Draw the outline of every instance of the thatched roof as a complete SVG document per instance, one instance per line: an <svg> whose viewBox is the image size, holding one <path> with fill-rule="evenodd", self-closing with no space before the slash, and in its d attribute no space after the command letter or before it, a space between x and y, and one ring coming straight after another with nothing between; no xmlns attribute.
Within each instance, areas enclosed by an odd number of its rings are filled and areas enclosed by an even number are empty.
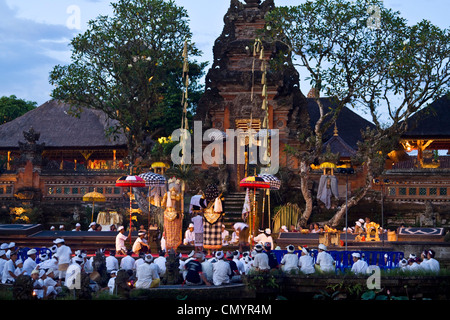
<svg viewBox="0 0 450 320"><path fill-rule="evenodd" d="M84 108L79 118L69 115L70 106L55 100L51 100L19 117L11 121L0 126L0 149L7 150L19 149L19 141L24 142L23 132L32 128L41 135L38 143L45 143L45 148L113 148L126 147L126 138L122 135L115 137L107 137L105 132L114 122L107 117L103 112Z"/></svg>
<svg viewBox="0 0 450 320"><path fill-rule="evenodd" d="M402 136L405 138L446 138L446 139L450 138L450 98L447 96L443 96L432 103L428 106L422 109L409 118L408 124L409 130Z"/></svg>
<svg viewBox="0 0 450 320"><path fill-rule="evenodd" d="M351 152L350 149L356 150L357 148L357 142L362 140L361 135L361 130L365 130L367 127L374 128L374 124L365 119L347 107L344 107L341 111L337 119L336 124L339 134L339 139L332 139L333 145L339 144L342 153L347 152ZM316 102L314 98L307 98L308 106L308 111L310 119L310 125L312 129L319 118L319 110ZM336 107L331 98L320 98L327 112L329 109L333 109ZM334 137L334 126L331 126L325 133L323 139L325 142Z"/></svg>

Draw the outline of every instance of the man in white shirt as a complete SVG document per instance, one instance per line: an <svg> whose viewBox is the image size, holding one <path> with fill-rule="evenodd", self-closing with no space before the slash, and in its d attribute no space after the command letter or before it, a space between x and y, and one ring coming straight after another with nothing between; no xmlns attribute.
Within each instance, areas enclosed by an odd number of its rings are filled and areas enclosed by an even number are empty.
<svg viewBox="0 0 450 320"><path fill-rule="evenodd" d="M35 261L36 257L36 252L38 252L34 249L31 249L27 251L27 258L24 262L23 264L23 268L25 272L25 274L31 276L31 272L35 269L37 265Z"/></svg>
<svg viewBox="0 0 450 320"><path fill-rule="evenodd" d="M319 252L316 259L316 266L319 267L320 271L323 272L331 272L335 270L334 264L334 260L331 255L327 252L326 253L327 247L323 244L319 244L318 249Z"/></svg>
<svg viewBox="0 0 450 320"><path fill-rule="evenodd" d="M80 223L76 223L75 228L71 230L74 231L81 231L81 224Z"/></svg>
<svg viewBox="0 0 450 320"><path fill-rule="evenodd" d="M213 264L213 283L215 286L219 286L223 284L228 284L230 281L230 277L232 274L231 268L229 263L223 260L224 256L224 255L223 251L217 251L215 255L215 256L217 260L218 261Z"/></svg>
<svg viewBox="0 0 450 320"><path fill-rule="evenodd" d="M3 284L14 283L18 275L15 274L16 267L15 263L17 260L17 252L15 251L13 252L9 252L9 260L7 260L4 266L1 280ZM22 275L23 273L25 271L22 271Z"/></svg>
<svg viewBox="0 0 450 320"><path fill-rule="evenodd" d="M129 240L131 237L131 232L130 230L128 236L124 236L125 230L123 226L121 226L118 228L118 232L120 232L117 234L115 243L116 247L116 253L118 254L125 255L127 251L127 249L125 245L125 241Z"/></svg>
<svg viewBox="0 0 450 320"><path fill-rule="evenodd" d="M194 245L195 240L194 225L193 223L190 223L187 230L185 232L185 236L183 240L183 244L186 245Z"/></svg>
<svg viewBox="0 0 450 320"><path fill-rule="evenodd" d="M122 258L120 264L120 268L125 270L129 272L128 273L132 274L132 273L135 269L135 259L131 256L133 251L129 250L126 256Z"/></svg>
<svg viewBox="0 0 450 320"><path fill-rule="evenodd" d="M228 246L229 244L229 231L225 229L225 225L223 223L221 227L222 232L221 233L222 241L222 245L224 246Z"/></svg>
<svg viewBox="0 0 450 320"><path fill-rule="evenodd" d="M145 256L144 261L136 270L136 279L137 277L136 288L147 289L157 287L159 286L160 280L158 272L158 267L153 262L153 255L149 254Z"/></svg>
<svg viewBox="0 0 450 320"><path fill-rule="evenodd" d="M288 245L286 249L287 249L287 252L283 257L280 263L282 271L289 273L293 271L295 272L298 271L298 259L299 261L298 255L294 252L296 248L292 245Z"/></svg>
<svg viewBox="0 0 450 320"><path fill-rule="evenodd" d="M65 243L64 239L60 238L58 238L52 242L57 245L57 249L56 254L58 258L58 263L59 279L64 279L66 275L67 268L68 268L71 261L71 256L72 252L70 248L71 247L66 246Z"/></svg>
<svg viewBox="0 0 450 320"><path fill-rule="evenodd" d="M267 254L263 252L263 247L261 244L257 244L254 248L256 252L256 254L254 258L252 266L252 270L259 271L269 271L270 269L269 263L269 259Z"/></svg>
<svg viewBox="0 0 450 320"><path fill-rule="evenodd" d="M360 253L356 252L354 252L353 254L352 252L353 262L354 262L352 266L351 271L352 272L355 274L365 274L367 271L368 265L366 261L360 259L361 257Z"/></svg>
<svg viewBox="0 0 450 320"><path fill-rule="evenodd" d="M160 272L160 277L164 276L166 271L166 260L165 253L164 251L160 251L158 257L154 259L154 263L157 265L158 265Z"/></svg>
<svg viewBox="0 0 450 320"><path fill-rule="evenodd" d="M301 273L307 274L311 274L315 273L314 263L313 259L306 248L304 246L302 249L301 255L299 259L298 264Z"/></svg>
<svg viewBox="0 0 450 320"><path fill-rule="evenodd" d="M435 256L435 251L430 249L427 252L427 259L426 263L429 267L430 271L431 271L434 273L439 273L440 271L440 265L438 261L434 258Z"/></svg>
<svg viewBox="0 0 450 320"><path fill-rule="evenodd" d="M119 268L119 264L118 260L115 256L115 251L113 250L111 250L109 254L105 259L107 272L110 273L114 270L118 270Z"/></svg>
<svg viewBox="0 0 450 320"><path fill-rule="evenodd" d="M142 231L141 230L138 234L138 239L137 237L132 247L132 250L135 254L140 255L138 254L142 252L144 253L149 251L150 247L148 244L146 239L145 238L146 233Z"/></svg>

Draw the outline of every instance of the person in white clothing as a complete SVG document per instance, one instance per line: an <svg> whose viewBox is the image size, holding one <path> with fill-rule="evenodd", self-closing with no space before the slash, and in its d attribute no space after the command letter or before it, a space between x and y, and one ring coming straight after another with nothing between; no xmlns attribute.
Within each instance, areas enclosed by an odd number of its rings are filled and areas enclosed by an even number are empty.
<svg viewBox="0 0 450 320"><path fill-rule="evenodd" d="M239 257L240 257L240 252L237 250L236 249L233 253L233 261L235 262L238 269L240 273L241 274L245 274L245 269L244 264Z"/></svg>
<svg viewBox="0 0 450 320"><path fill-rule="evenodd" d="M192 223L190 223L187 230L185 231L185 235L183 240L183 244L186 245L194 245L195 237L194 228L194 224Z"/></svg>
<svg viewBox="0 0 450 320"><path fill-rule="evenodd" d="M1 280L3 284L9 284L14 283L17 276L24 273L23 269L22 272L18 274L15 274L16 269L17 253L16 251L9 253L9 260L5 263L2 274Z"/></svg>
<svg viewBox="0 0 450 320"><path fill-rule="evenodd" d="M331 255L327 252L326 253L327 247L323 244L319 244L318 249L319 252L316 259L316 267L322 272L333 272L335 269L334 264L334 260Z"/></svg>
<svg viewBox="0 0 450 320"><path fill-rule="evenodd" d="M57 246L56 254L58 258L58 263L59 279L64 279L66 275L66 271L71 261L71 256L72 252L70 248L71 247L66 246L65 243L64 239L60 238L58 238L52 242Z"/></svg>
<svg viewBox="0 0 450 320"><path fill-rule="evenodd" d="M440 271L440 265L438 261L434 258L435 256L435 251L431 249L430 248L427 252L427 259L428 259L426 263L427 263L429 267L431 272L435 273L439 273Z"/></svg>
<svg viewBox="0 0 450 320"><path fill-rule="evenodd" d="M120 233L117 234L115 243L116 249L116 253L119 254L125 255L127 251L127 249L125 245L125 241L129 240L131 237L131 229L129 232L128 236L125 236L125 229L122 225L118 228L118 232Z"/></svg>
<svg viewBox="0 0 450 320"><path fill-rule="evenodd" d="M351 270L354 274L365 274L367 270L368 266L367 262L361 259L361 257L360 253L356 252L354 252L353 254L352 252L353 264Z"/></svg>
<svg viewBox="0 0 450 320"><path fill-rule="evenodd" d="M215 286L219 286L223 284L228 284L230 281L230 277L232 274L231 268L229 263L223 260L224 256L224 255L223 251L217 251L215 255L216 260L218 261L213 264L213 283Z"/></svg>
<svg viewBox="0 0 450 320"><path fill-rule="evenodd" d="M119 268L119 264L118 260L115 256L115 252L116 251L112 250L109 252L109 256L108 254L105 259L107 272L110 273L114 270L118 270Z"/></svg>
<svg viewBox="0 0 450 320"><path fill-rule="evenodd" d="M271 237L271 230L268 228L264 229L266 230L260 230L261 232L259 235L254 238L255 243L259 243L263 245L268 242L271 244L271 250L275 249L274 248L272 235Z"/></svg>
<svg viewBox="0 0 450 320"><path fill-rule="evenodd" d="M269 261L268 255L264 252L263 251L263 247L261 244L257 244L254 248L256 252L253 262L252 266L252 270L255 271L268 271L270 270Z"/></svg>
<svg viewBox="0 0 450 320"><path fill-rule="evenodd" d="M115 282L117 274L117 270L112 270L110 273L110 278L107 285L110 294L114 294L115 292L115 287L116 289Z"/></svg>
<svg viewBox="0 0 450 320"><path fill-rule="evenodd" d="M31 249L27 251L27 259L24 261L23 268L25 270L25 274L31 276L31 272L35 269L37 265L35 261L36 257L36 253L37 253L36 249Z"/></svg>
<svg viewBox="0 0 450 320"><path fill-rule="evenodd" d="M286 247L287 251L287 252L283 257L280 263L282 271L287 272L285 273L296 272L299 270L298 267L298 259L299 261L298 255L293 251L295 251L295 247L293 245L289 245Z"/></svg>
<svg viewBox="0 0 450 320"><path fill-rule="evenodd" d="M127 271L130 275L134 272L135 268L135 260L132 256L132 252L130 249L128 252L127 250L127 255L121 259L120 265L120 269L123 269Z"/></svg>
<svg viewBox="0 0 450 320"><path fill-rule="evenodd" d="M136 271L136 277L137 279L136 284L136 288L147 289L151 288L158 287L160 283L160 280L158 272L158 268L153 262L153 257L151 254L147 254L144 259L144 263L139 265Z"/></svg>
<svg viewBox="0 0 450 320"><path fill-rule="evenodd" d="M160 272L160 277L162 277L165 275L166 269L166 260L167 260L165 256L165 252L164 251L160 251L158 257L154 259L154 263L157 265L158 265Z"/></svg>
<svg viewBox="0 0 450 320"><path fill-rule="evenodd" d="M194 211L194 215L191 220L194 227L194 241L195 249L198 253L199 252L203 250L203 231L204 233L203 224L203 217L201 213L195 212Z"/></svg>
<svg viewBox="0 0 450 320"><path fill-rule="evenodd" d="M308 250L304 247L302 247L301 251L301 255L298 262L298 266L301 273L307 274L311 274L315 273L314 263L313 259Z"/></svg>
<svg viewBox="0 0 450 320"><path fill-rule="evenodd" d="M139 255L140 252L145 253L150 251L150 247L146 239L145 238L146 232L142 231L141 230L138 234L138 236L135 241L132 247L132 251L136 254Z"/></svg>

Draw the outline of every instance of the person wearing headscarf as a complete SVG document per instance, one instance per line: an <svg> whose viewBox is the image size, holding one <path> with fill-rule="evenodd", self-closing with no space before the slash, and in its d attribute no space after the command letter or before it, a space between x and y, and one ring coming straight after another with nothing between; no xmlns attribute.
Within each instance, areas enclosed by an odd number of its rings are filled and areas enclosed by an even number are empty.
<svg viewBox="0 0 450 320"><path fill-rule="evenodd" d="M162 200L161 205L164 209L164 226L165 244L166 250L172 249L176 251L178 246L182 244L182 232L183 212L181 212L181 198L181 182L174 178L168 180L169 186L168 191L164 195Z"/></svg>
<svg viewBox="0 0 450 320"><path fill-rule="evenodd" d="M224 252L222 251L217 251L215 255L217 262L213 263L213 283L215 286L219 286L223 284L227 284L230 283L230 276L232 276L232 271L229 263L223 260L224 258Z"/></svg>
<svg viewBox="0 0 450 320"><path fill-rule="evenodd" d="M36 258L36 253L37 253L36 249L31 249L27 251L27 258L24 262L23 264L23 268L25 272L26 275L31 275L31 272L35 269L37 265L35 260Z"/></svg>
<svg viewBox="0 0 450 320"><path fill-rule="evenodd" d="M283 257L280 263L282 271L287 272L285 273L297 272L298 270L298 260L299 260L298 256L295 252L295 248L293 245L289 245L286 247L287 251L287 252Z"/></svg>
<svg viewBox="0 0 450 320"><path fill-rule="evenodd" d="M264 252L264 247L260 244L256 244L254 248L256 252L251 269L255 271L268 271L270 270L269 259L268 255Z"/></svg>
<svg viewBox="0 0 450 320"><path fill-rule="evenodd" d="M150 251L150 246L145 238L146 232L140 231L138 234L138 236L135 241L132 247L132 250L135 254L139 255L140 252L144 252L145 253Z"/></svg>
<svg viewBox="0 0 450 320"><path fill-rule="evenodd" d="M334 264L334 260L331 255L327 252L327 247L323 244L319 244L318 249L319 252L316 259L316 267L322 272L331 272L335 270Z"/></svg>
<svg viewBox="0 0 450 320"><path fill-rule="evenodd" d="M351 270L354 274L365 274L367 270L368 266L367 262L361 259L361 257L360 253L356 252L354 252L353 254L352 252L353 264Z"/></svg>
<svg viewBox="0 0 450 320"><path fill-rule="evenodd" d="M311 274L315 273L314 262L308 250L304 247L302 247L301 250L301 255L299 258L298 262L298 266L300 270L301 273L307 274Z"/></svg>
<svg viewBox="0 0 450 320"><path fill-rule="evenodd" d="M147 289L151 288L158 287L160 283L160 279L157 265L153 263L153 257L151 254L147 254L144 259L144 263L139 265L136 270L136 279L137 277L136 286L137 289Z"/></svg>

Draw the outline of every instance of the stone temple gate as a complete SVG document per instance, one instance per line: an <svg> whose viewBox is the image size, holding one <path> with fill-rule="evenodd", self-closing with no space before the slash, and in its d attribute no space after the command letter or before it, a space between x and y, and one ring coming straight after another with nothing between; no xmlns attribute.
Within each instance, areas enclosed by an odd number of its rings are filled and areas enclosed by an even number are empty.
<svg viewBox="0 0 450 320"><path fill-rule="evenodd" d="M266 93L268 110L267 129L279 129L280 159L280 166L296 168L295 160L283 152L285 144L296 144L296 137L299 128L306 126L308 119L306 98L299 89L299 75L290 60L283 56L284 47L278 43L261 42L261 52L256 58L254 54L255 39L262 39L261 34L265 29L265 15L275 7L274 0L247 0L243 3L237 0L231 0L231 5L224 17L224 28L221 35L217 39L213 48L214 58L213 64L206 76L205 92L200 101L197 110L196 120L201 120L203 124L203 130L214 128L225 132L228 129L240 129L244 131L251 127L257 131L261 129L266 113L261 107L264 99L262 82L266 83ZM247 174L254 174L246 164L228 165L230 186L238 186L238 182ZM270 62L281 57L286 61L282 67L270 68ZM261 67L263 62L267 67L265 75ZM244 143L248 143L248 139L240 139Z"/></svg>

